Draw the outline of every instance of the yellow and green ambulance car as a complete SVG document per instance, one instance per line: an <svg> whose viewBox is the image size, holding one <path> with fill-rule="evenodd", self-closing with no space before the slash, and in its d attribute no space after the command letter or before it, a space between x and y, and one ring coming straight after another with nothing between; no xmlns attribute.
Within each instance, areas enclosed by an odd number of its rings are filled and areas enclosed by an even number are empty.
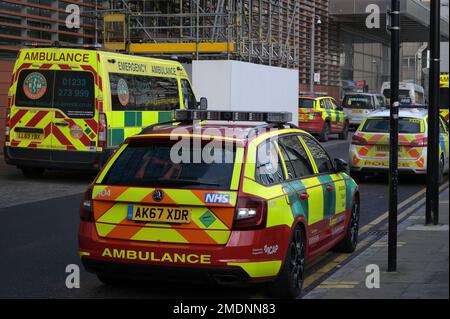
<svg viewBox="0 0 450 319"><path fill-rule="evenodd" d="M40 176L47 169L91 169L98 170L109 156L127 137L140 132L142 128L152 124L171 120L174 109L191 109L199 107L188 77L182 65L178 62L92 50L68 48L47 48L23 48L19 53L12 75L8 98L9 111L5 134L6 139L4 152L6 162L21 169L26 177Z"/></svg>

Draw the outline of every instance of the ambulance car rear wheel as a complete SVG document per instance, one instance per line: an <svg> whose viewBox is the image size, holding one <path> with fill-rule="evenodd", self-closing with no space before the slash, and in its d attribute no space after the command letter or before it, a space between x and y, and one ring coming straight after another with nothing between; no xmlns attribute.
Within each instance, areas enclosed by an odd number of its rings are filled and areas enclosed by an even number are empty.
<svg viewBox="0 0 450 319"><path fill-rule="evenodd" d="M349 131L349 124L346 122L344 126L344 128L342 132L342 133L339 134L339 139L343 140L347 140Z"/></svg>
<svg viewBox="0 0 450 319"><path fill-rule="evenodd" d="M38 178L42 176L45 170L44 168L26 167L22 167L21 169L24 176L27 178L33 179L34 178Z"/></svg>
<svg viewBox="0 0 450 319"><path fill-rule="evenodd" d="M97 274L97 277L103 284L111 286L118 285L125 283L126 280L125 279L120 277L116 277L99 274Z"/></svg>
<svg viewBox="0 0 450 319"><path fill-rule="evenodd" d="M360 201L356 200L352 207L349 223L345 237L335 246L333 250L344 253L351 253L355 251L358 241L360 210L359 202Z"/></svg>
<svg viewBox="0 0 450 319"><path fill-rule="evenodd" d="M325 122L323 126L322 132L320 133L319 137L319 141L322 142L327 142L329 139L329 123L327 122Z"/></svg>
<svg viewBox="0 0 450 319"><path fill-rule="evenodd" d="M272 296L284 298L294 298L299 296L303 287L305 258L305 242L306 244L305 236L301 227L300 226L296 226L289 244L284 263L275 282L269 287L269 292Z"/></svg>
<svg viewBox="0 0 450 319"><path fill-rule="evenodd" d="M438 175L439 173L438 180L438 184L441 185L443 184L444 180L444 179L445 161L443 155L441 155L439 163L439 170Z"/></svg>

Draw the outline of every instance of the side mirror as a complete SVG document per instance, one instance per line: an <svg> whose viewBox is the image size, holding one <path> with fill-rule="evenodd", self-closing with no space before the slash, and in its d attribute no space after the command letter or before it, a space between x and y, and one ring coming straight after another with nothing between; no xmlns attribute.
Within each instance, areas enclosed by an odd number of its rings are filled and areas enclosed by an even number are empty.
<svg viewBox="0 0 450 319"><path fill-rule="evenodd" d="M342 159L338 158L337 158L333 161L335 161L335 165L337 172L347 172L348 163Z"/></svg>
<svg viewBox="0 0 450 319"><path fill-rule="evenodd" d="M198 102L199 109L202 110L207 110L208 104L207 98L205 97L201 97L200 100L200 102Z"/></svg>

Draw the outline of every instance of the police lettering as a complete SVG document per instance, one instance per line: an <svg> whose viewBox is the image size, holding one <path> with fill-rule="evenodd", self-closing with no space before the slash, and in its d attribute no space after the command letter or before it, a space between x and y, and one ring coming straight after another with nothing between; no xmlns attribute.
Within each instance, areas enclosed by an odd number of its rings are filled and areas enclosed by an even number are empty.
<svg viewBox="0 0 450 319"><path fill-rule="evenodd" d="M77 53L52 52L44 52L26 52L24 60L37 61L45 61L64 62L68 62L89 63L89 54Z"/></svg>
<svg viewBox="0 0 450 319"><path fill-rule="evenodd" d="M167 263L176 263L199 264L211 264L211 255L200 255L194 254L174 253L175 254L168 253L164 253L158 256L155 252L127 250L121 249L113 249L105 248L101 256L116 259L135 260L156 262Z"/></svg>
<svg viewBox="0 0 450 319"><path fill-rule="evenodd" d="M118 66L119 70L123 71L140 72L145 72L147 71L146 66L145 64L132 63L128 62L118 62Z"/></svg>

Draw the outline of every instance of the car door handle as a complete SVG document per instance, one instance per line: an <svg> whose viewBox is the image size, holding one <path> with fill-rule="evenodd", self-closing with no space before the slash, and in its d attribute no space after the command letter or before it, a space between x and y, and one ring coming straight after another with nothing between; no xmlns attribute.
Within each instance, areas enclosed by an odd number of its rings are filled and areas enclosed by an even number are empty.
<svg viewBox="0 0 450 319"><path fill-rule="evenodd" d="M300 196L300 200L303 201L307 200L309 198L309 194L305 193L301 193Z"/></svg>
<svg viewBox="0 0 450 319"><path fill-rule="evenodd" d="M326 191L329 192L333 191L335 189L331 186L329 184L326 188Z"/></svg>
<svg viewBox="0 0 450 319"><path fill-rule="evenodd" d="M66 126L70 125L66 122L57 122L53 124L56 124L54 125L61 126Z"/></svg>

